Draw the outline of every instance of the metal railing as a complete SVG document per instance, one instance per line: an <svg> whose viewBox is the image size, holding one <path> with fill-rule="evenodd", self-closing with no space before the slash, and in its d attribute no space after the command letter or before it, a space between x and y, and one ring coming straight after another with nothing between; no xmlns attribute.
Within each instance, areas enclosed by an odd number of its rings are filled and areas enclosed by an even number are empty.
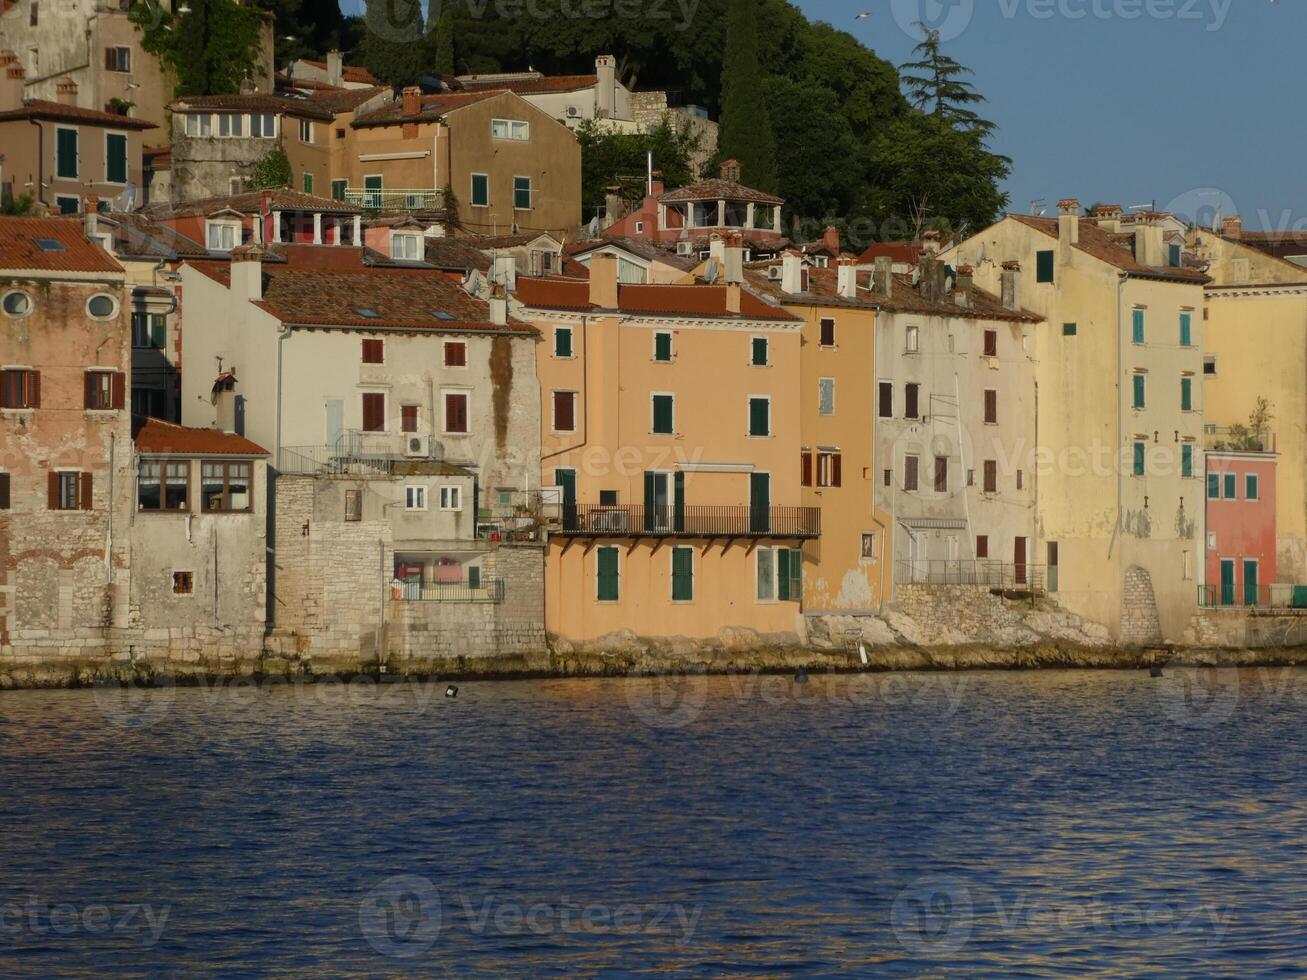
<svg viewBox="0 0 1307 980"><path fill-rule="evenodd" d="M474 603L502 603L505 596L505 580L496 578L473 583L465 581L450 583L400 583L397 597L400 601L417 602Z"/></svg>
<svg viewBox="0 0 1307 980"><path fill-rule="evenodd" d="M919 560L899 560L895 562L895 582L899 584L946 585L970 585L1024 592L1046 592L1052 575L1055 580L1057 570L1043 565L1012 563L986 559L923 559Z"/></svg>
<svg viewBox="0 0 1307 980"><path fill-rule="evenodd" d="M278 457L278 471L283 474L306 475L390 476L401 456L395 451L399 444L393 434L372 434L348 429L331 445L282 447Z"/></svg>
<svg viewBox="0 0 1307 980"><path fill-rule="evenodd" d="M1264 583L1254 584L1239 583L1235 584L1213 584L1198 586L1198 603L1200 608L1211 609L1301 609L1307 611L1307 586L1287 585Z"/></svg>
<svg viewBox="0 0 1307 980"><path fill-rule="evenodd" d="M820 508L805 507L701 506L665 507L559 505L560 517L559 524L551 533L577 536L740 537L815 538L820 535Z"/></svg>
<svg viewBox="0 0 1307 980"><path fill-rule="evenodd" d="M400 211L439 210L444 207L443 191L436 189L393 188L374 189L354 188L345 188L343 200L347 203L359 206L367 210Z"/></svg>
<svg viewBox="0 0 1307 980"><path fill-rule="evenodd" d="M1206 424L1204 428L1204 447L1210 451L1249 452L1275 451L1275 434L1268 428L1256 429L1241 425L1225 426Z"/></svg>

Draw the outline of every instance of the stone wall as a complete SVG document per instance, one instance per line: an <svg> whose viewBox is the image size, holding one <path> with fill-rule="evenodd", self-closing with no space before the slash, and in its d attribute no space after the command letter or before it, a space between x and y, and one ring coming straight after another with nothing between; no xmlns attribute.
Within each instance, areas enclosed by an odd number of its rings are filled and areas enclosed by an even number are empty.
<svg viewBox="0 0 1307 980"><path fill-rule="evenodd" d="M677 130L687 128L699 138L699 145L689 161L695 177L703 177L705 165L716 155L718 140L718 123L694 114L682 108L669 107L665 91L631 92L630 101L632 119L645 131L653 130L665 120Z"/></svg>
<svg viewBox="0 0 1307 980"><path fill-rule="evenodd" d="M1140 646L1163 641L1163 633L1151 578L1146 570L1138 566L1131 566L1126 572L1122 602L1121 643L1126 646Z"/></svg>
<svg viewBox="0 0 1307 980"><path fill-rule="evenodd" d="M1204 609L1192 617L1191 625L1184 635L1184 643L1194 646L1219 649L1274 649L1307 647L1307 613L1291 610L1254 610L1242 608L1233 609Z"/></svg>

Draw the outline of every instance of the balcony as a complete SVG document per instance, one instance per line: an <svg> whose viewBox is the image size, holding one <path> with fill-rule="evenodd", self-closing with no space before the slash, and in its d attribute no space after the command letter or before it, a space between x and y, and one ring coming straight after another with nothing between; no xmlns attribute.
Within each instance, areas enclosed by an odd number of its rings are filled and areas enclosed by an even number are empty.
<svg viewBox="0 0 1307 980"><path fill-rule="evenodd" d="M573 537L641 537L726 538L739 537L787 539L820 537L820 509L811 507L694 506L668 507L561 505L561 526L550 533Z"/></svg>
<svg viewBox="0 0 1307 980"><path fill-rule="evenodd" d="M1225 427L1207 423L1204 427L1204 448L1209 451L1222 452L1276 452L1276 441L1274 433L1268 429L1256 429L1241 425Z"/></svg>
<svg viewBox="0 0 1307 980"><path fill-rule="evenodd" d="M372 211L425 211L442 210L444 206L442 190L433 189L394 189L390 188L376 189L366 189L347 187L343 194L343 201Z"/></svg>
<svg viewBox="0 0 1307 980"><path fill-rule="evenodd" d="M1244 609L1252 611L1295 610L1301 613L1307 613L1307 586L1288 584L1276 584L1244 582L1240 583L1226 582L1219 585L1204 585L1198 587L1198 604L1200 608L1233 610Z"/></svg>
<svg viewBox="0 0 1307 980"><path fill-rule="evenodd" d="M1026 593L1041 593L1057 589L1057 568L1027 563L1013 563L984 559L932 559L928 560L900 560L895 562L895 583L900 584L943 586L966 585Z"/></svg>
<svg viewBox="0 0 1307 980"><path fill-rule="evenodd" d="M404 582L395 587L392 597L394 601L433 603L480 603L501 604L504 600L506 588L504 579L434 583Z"/></svg>

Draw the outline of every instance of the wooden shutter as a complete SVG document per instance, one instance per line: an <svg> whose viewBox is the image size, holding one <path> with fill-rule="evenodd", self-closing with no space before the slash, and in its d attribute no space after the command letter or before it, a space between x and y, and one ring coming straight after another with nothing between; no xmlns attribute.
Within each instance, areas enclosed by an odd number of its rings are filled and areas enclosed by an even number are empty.
<svg viewBox="0 0 1307 980"><path fill-rule="evenodd" d="M7 473L0 473L0 510L6 510L10 509L10 475Z"/></svg>
<svg viewBox="0 0 1307 980"><path fill-rule="evenodd" d="M904 489L908 491L914 491L918 489L918 465L919 461L917 456L910 455L905 457L905 470Z"/></svg>
<svg viewBox="0 0 1307 980"><path fill-rule="evenodd" d="M905 418L914 419L919 418L919 385L915 383L910 383L905 386Z"/></svg>
<svg viewBox="0 0 1307 980"><path fill-rule="evenodd" d="M801 485L805 487L811 487L813 483L813 457L811 452L805 451L801 453L802 460L801 473Z"/></svg>
<svg viewBox="0 0 1307 980"><path fill-rule="evenodd" d="M412 433L417 432L418 426L418 406L406 405L401 408L402 423L401 427L403 432L408 433Z"/></svg>
<svg viewBox="0 0 1307 980"><path fill-rule="evenodd" d="M105 68L108 70L115 70L116 66L115 50L111 47L107 47L105 50Z"/></svg>
<svg viewBox="0 0 1307 980"><path fill-rule="evenodd" d="M606 547L598 549L597 556L598 586L597 597L600 601L617 601L619 597L618 553L616 548Z"/></svg>
<svg viewBox="0 0 1307 980"><path fill-rule="evenodd" d="M838 453L834 453L831 457L831 485L839 488L842 484L842 454Z"/></svg>
<svg viewBox="0 0 1307 980"><path fill-rule="evenodd" d="M685 472L679 471L674 474L673 481L673 529L677 532L683 532L685 528Z"/></svg>
<svg viewBox="0 0 1307 980"><path fill-rule="evenodd" d="M28 407L35 408L39 408L41 404L40 391L40 371L30 371L28 374Z"/></svg>
<svg viewBox="0 0 1307 980"><path fill-rule="evenodd" d="M167 327L167 319L165 314L151 314L150 319L150 340L152 345L160 350L165 350L167 345L166 331Z"/></svg>
<svg viewBox="0 0 1307 980"><path fill-rule="evenodd" d="M986 390L984 394L984 401L985 423L997 423L997 390Z"/></svg>
<svg viewBox="0 0 1307 980"><path fill-rule="evenodd" d="M997 332L994 330L985 330L983 335L984 351L984 356L997 356Z"/></svg>
<svg viewBox="0 0 1307 980"><path fill-rule="evenodd" d="M976 539L976 555L977 559L985 559L989 557L988 544L988 535L978 535Z"/></svg>
<svg viewBox="0 0 1307 980"><path fill-rule="evenodd" d="M691 601L693 597L693 550L689 548L674 548L673 553L673 572L672 597L674 601Z"/></svg>
<svg viewBox="0 0 1307 980"><path fill-rule="evenodd" d="M78 474L78 505L81 510L92 510L92 497L93 475L87 472Z"/></svg>
<svg viewBox="0 0 1307 980"><path fill-rule="evenodd" d="M59 510L59 474L55 472L48 473L47 488L48 492L47 501L47 507L51 510Z"/></svg>
<svg viewBox="0 0 1307 980"><path fill-rule="evenodd" d="M993 493L997 491L997 462L993 460L986 460L984 463L984 476L983 491L987 493Z"/></svg>
<svg viewBox="0 0 1307 980"><path fill-rule="evenodd" d="M362 397L363 419L363 430L368 431L381 431L384 426L384 394L378 393L365 392Z"/></svg>
<svg viewBox="0 0 1307 980"><path fill-rule="evenodd" d="M362 339L362 362L368 364L379 364L384 362L384 352L383 341L379 339Z"/></svg>
<svg viewBox="0 0 1307 980"><path fill-rule="evenodd" d="M936 457L934 463L934 488L936 492L947 492L947 459L944 457Z"/></svg>
<svg viewBox="0 0 1307 980"><path fill-rule="evenodd" d="M879 385L879 417L886 418L892 417L893 395L893 385L889 382L881 382Z"/></svg>
<svg viewBox="0 0 1307 980"><path fill-rule="evenodd" d="M555 428L559 431L573 431L575 426L574 396L571 392L554 392L554 406Z"/></svg>
<svg viewBox="0 0 1307 980"><path fill-rule="evenodd" d="M122 372L115 372L112 377L112 407L115 409L123 409L125 405L126 393L126 375Z"/></svg>
<svg viewBox="0 0 1307 980"><path fill-rule="evenodd" d="M97 408L95 397L95 373L87 370L84 374L84 408L89 409Z"/></svg>
<svg viewBox="0 0 1307 980"><path fill-rule="evenodd" d="M445 397L446 411L446 431L453 433L464 433L468 431L467 395L459 393L447 393Z"/></svg>

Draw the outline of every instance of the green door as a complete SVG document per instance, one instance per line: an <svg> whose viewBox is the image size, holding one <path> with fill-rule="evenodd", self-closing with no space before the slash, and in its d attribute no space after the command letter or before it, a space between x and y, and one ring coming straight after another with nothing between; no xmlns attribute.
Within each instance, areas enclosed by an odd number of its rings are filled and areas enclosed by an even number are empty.
<svg viewBox="0 0 1307 980"><path fill-rule="evenodd" d="M770 531L770 475L766 473L751 473L750 478L750 533L766 533Z"/></svg>
<svg viewBox="0 0 1307 980"><path fill-rule="evenodd" d="M381 207L382 177L378 175L374 176L364 176L364 182L365 200L363 206L376 209Z"/></svg>
<svg viewBox="0 0 1307 980"><path fill-rule="evenodd" d="M106 134L106 181L114 183L126 183L128 175L128 157L127 136L120 134Z"/></svg>
<svg viewBox="0 0 1307 980"><path fill-rule="evenodd" d="M1243 560L1244 606L1257 606L1259 597L1258 564L1257 560Z"/></svg>
<svg viewBox="0 0 1307 980"><path fill-rule="evenodd" d="M578 530L578 514L576 490L576 471L572 469L556 469L555 474L555 484L561 488L562 496L562 512L563 526L565 530Z"/></svg>
<svg viewBox="0 0 1307 980"><path fill-rule="evenodd" d="M1234 605L1235 599L1235 560L1221 559L1221 605L1226 606Z"/></svg>
<svg viewBox="0 0 1307 980"><path fill-rule="evenodd" d="M78 174L78 131L74 129L58 128L56 132L56 175L61 178L76 178Z"/></svg>
<svg viewBox="0 0 1307 980"><path fill-rule="evenodd" d="M597 600L603 602L615 602L619 600L620 590L618 556L618 549L614 547L600 547L597 551Z"/></svg>

